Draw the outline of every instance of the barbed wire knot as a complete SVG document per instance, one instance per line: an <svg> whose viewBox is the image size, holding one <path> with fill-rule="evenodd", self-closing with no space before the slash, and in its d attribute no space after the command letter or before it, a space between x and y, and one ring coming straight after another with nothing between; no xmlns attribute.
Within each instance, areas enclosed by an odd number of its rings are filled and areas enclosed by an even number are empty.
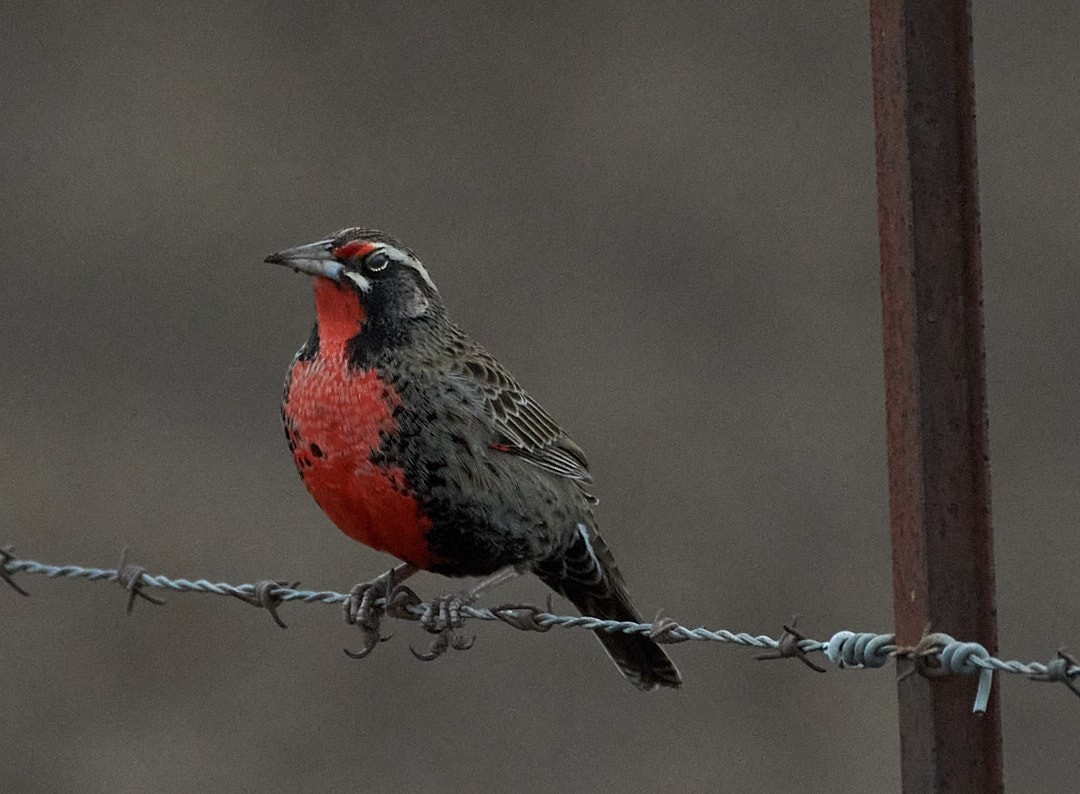
<svg viewBox="0 0 1080 794"><path fill-rule="evenodd" d="M828 659L842 669L869 669L883 667L890 659L896 649L894 644L895 634L879 634L864 632L841 631L834 634L823 649Z"/></svg>
<svg viewBox="0 0 1080 794"><path fill-rule="evenodd" d="M973 709L974 713L985 713L988 705L993 678L993 667L977 663L991 658L989 651L979 643L958 641L950 635L942 632L929 632L928 626L923 637L914 648L899 647L892 652L895 657L909 659L914 665L897 677L899 683L917 673L927 678L951 675L968 675L978 673L979 679Z"/></svg>
<svg viewBox="0 0 1080 794"><path fill-rule="evenodd" d="M895 658L912 662L912 666L897 675L897 683L902 682L917 674L928 678L942 674L936 656L945 643L939 640L942 635L932 633L928 624L918 644L914 646L897 646L892 653Z"/></svg>
<svg viewBox="0 0 1080 794"><path fill-rule="evenodd" d="M957 641L948 635L944 635L948 640L938 656L943 670L957 674L978 674L979 678L977 690L972 712L981 714L986 712L988 705L993 678L993 668L979 665L973 660L986 660L991 658L989 651L979 643Z"/></svg>
<svg viewBox="0 0 1080 794"><path fill-rule="evenodd" d="M126 610L127 615L132 613L136 597L140 597L154 605L163 606L165 601L151 596L142 590L144 585L143 578L147 569L142 566L127 563L127 558L129 550L126 546L122 551L119 563L116 572L116 580L129 594Z"/></svg>

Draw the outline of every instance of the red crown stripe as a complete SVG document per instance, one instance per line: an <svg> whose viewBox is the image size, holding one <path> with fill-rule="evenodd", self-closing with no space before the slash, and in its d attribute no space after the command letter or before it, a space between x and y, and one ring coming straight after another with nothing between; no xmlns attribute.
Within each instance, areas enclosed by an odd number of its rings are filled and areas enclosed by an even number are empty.
<svg viewBox="0 0 1080 794"><path fill-rule="evenodd" d="M376 244L365 241L353 241L333 249L332 252L335 257L340 260L359 258L365 256L378 247Z"/></svg>

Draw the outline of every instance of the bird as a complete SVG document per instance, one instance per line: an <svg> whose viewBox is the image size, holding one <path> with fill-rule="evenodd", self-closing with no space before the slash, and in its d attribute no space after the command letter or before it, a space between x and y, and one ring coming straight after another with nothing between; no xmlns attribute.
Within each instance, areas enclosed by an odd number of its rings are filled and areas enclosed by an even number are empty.
<svg viewBox="0 0 1080 794"><path fill-rule="evenodd" d="M411 593L401 583L418 571L479 580L474 587L436 599L437 611L425 615L425 628L441 637L422 658L432 658L449 647L469 647L453 630L461 627L460 607L473 602L483 589L520 574L532 574L586 615L608 620L642 622L608 547L598 530L586 454L493 356L452 321L430 274L412 250L384 232L354 226L317 241L273 253L264 260L313 277L316 323L289 366L280 409L287 442L304 485L332 522L348 537L401 560L391 571L353 588L345 606L346 620L362 629L365 645L352 656L363 657L379 643L379 619L401 593ZM681 676L665 651L648 635L594 631L620 672L640 690L681 686Z"/></svg>

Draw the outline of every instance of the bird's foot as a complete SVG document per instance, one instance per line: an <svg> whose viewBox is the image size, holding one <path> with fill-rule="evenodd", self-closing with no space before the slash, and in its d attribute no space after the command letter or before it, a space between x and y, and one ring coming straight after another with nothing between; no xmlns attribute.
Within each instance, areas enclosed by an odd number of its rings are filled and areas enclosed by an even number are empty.
<svg viewBox="0 0 1080 794"><path fill-rule="evenodd" d="M431 661L443 655L448 649L467 650L475 643L475 636L466 639L460 632L465 622L460 610L475 601L477 594L471 590L444 595L433 599L420 619L421 627L430 633L437 635L426 651L422 653L410 648L414 656L423 661Z"/></svg>
<svg viewBox="0 0 1080 794"><path fill-rule="evenodd" d="M464 621L460 610L476 601L476 594L471 591L462 591L440 596L432 600L420 619L421 627L431 633L441 633L448 628L459 629L463 626Z"/></svg>
<svg viewBox="0 0 1080 794"><path fill-rule="evenodd" d="M396 577L394 569L369 582L358 584L351 589L349 598L343 603L346 624L357 626L361 630L363 644L358 651L344 650L350 658L363 659L381 642L391 638L380 634L381 619L385 614L391 617L416 619L409 611L410 607L420 604L420 598L410 589L400 585L395 586L395 581L401 581L400 571Z"/></svg>
<svg viewBox="0 0 1080 794"><path fill-rule="evenodd" d="M345 620L347 624L357 626L361 632L363 644L357 652L344 649L347 655L355 659L363 659L384 639L380 633L381 618L385 610L383 606L375 603L380 599L385 598L387 583L383 576L372 581L356 585L351 589L349 598L344 604Z"/></svg>

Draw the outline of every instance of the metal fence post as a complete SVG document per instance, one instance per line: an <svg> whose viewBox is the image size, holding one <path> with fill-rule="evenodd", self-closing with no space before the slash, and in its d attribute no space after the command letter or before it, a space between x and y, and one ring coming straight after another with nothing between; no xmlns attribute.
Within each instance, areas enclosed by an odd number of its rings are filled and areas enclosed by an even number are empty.
<svg viewBox="0 0 1080 794"><path fill-rule="evenodd" d="M926 628L976 640L996 653L996 616L990 505L970 0L870 0L876 145L895 625L899 645L916 645ZM903 791L1002 791L1000 719L996 688L986 715L972 715L973 677L926 678L913 675L899 684Z"/></svg>

